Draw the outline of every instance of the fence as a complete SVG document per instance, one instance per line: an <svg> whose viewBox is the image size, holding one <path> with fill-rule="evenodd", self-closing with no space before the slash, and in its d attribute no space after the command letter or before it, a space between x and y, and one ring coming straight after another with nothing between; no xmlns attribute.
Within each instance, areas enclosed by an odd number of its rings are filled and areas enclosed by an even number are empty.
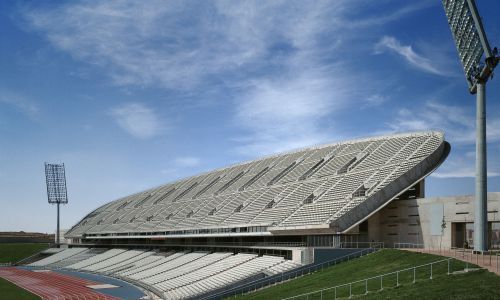
<svg viewBox="0 0 500 300"><path fill-rule="evenodd" d="M8 267L14 265L10 262L6 262L8 263L0 263L0 267Z"/></svg>
<svg viewBox="0 0 500 300"><path fill-rule="evenodd" d="M473 253L472 251L468 251L461 249L454 249L454 257L465 261L467 270L469 262L478 265L488 268L488 269L496 271L496 273L500 273L500 253L486 253L488 254L480 253Z"/></svg>
<svg viewBox="0 0 500 300"><path fill-rule="evenodd" d="M441 260L400 270L371 277L327 288L282 299L282 300L301 299L313 300L314 299L337 299L337 297L348 297L350 298L355 295L359 295L368 294L368 292L381 291L385 288L390 287L396 287L409 282L413 284L418 280L431 279L438 274L446 273L448 275L453 271L451 260L454 258L447 258Z"/></svg>
<svg viewBox="0 0 500 300"><path fill-rule="evenodd" d="M303 266L294 270L283 272L279 274L257 280L246 284L235 286L234 288L224 289L224 291L211 293L199 299L219 299L229 297L248 292L255 291L264 287L286 281L292 279L297 278L328 267L333 266L339 263L363 256L379 250L379 248L368 248L366 249L360 250L333 260L320 263Z"/></svg>
<svg viewBox="0 0 500 300"><path fill-rule="evenodd" d="M420 249L425 248L424 245L425 244L407 243L394 243L394 248L403 249Z"/></svg>
<svg viewBox="0 0 500 300"><path fill-rule="evenodd" d="M383 248L385 247L384 242L359 242L355 241L357 242L341 242L339 246L341 248L379 248L377 249Z"/></svg>
<svg viewBox="0 0 500 300"><path fill-rule="evenodd" d="M487 251L478 253L474 253L473 249L459 248L431 247L426 247L424 248L423 244L401 243L394 243L394 248L405 249L417 249L418 252L440 255L452 257L459 259L467 263L466 268L468 268L468 263L474 263L490 270L491 271L495 271L498 275L500 272L500 253L494 250Z"/></svg>

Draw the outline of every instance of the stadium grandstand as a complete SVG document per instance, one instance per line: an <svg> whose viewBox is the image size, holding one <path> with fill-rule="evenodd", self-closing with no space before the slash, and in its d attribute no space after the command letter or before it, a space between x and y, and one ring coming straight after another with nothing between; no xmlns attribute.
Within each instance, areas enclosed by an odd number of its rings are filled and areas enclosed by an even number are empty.
<svg viewBox="0 0 500 300"><path fill-rule="evenodd" d="M29 265L34 268L49 268L95 273L118 278L144 288L164 299L209 298L224 289L298 269L321 260L335 257L333 250L344 251L348 248L368 248L394 242L388 227L380 225L386 222L385 206L398 201L410 201L424 197L425 189L424 179L444 161L450 152L450 146L444 139L443 132L427 131L367 138L324 145L271 156L238 164L180 180L115 200L92 211L69 230L65 236L70 241L69 248L52 249L50 255ZM404 225L410 228L415 220L407 219ZM421 239L426 234L420 229Z"/></svg>
<svg viewBox="0 0 500 300"><path fill-rule="evenodd" d="M343 242L370 241L369 235L358 234L365 231L367 218L395 199L422 197L424 192L423 180L447 157L450 147L441 132L421 132L362 139L320 146L268 157L227 167L174 182L113 201L91 212L65 234L75 244L98 244L113 245L134 244L195 245L206 246L229 245L244 242L259 244L298 244L312 246L330 245L334 247Z"/></svg>

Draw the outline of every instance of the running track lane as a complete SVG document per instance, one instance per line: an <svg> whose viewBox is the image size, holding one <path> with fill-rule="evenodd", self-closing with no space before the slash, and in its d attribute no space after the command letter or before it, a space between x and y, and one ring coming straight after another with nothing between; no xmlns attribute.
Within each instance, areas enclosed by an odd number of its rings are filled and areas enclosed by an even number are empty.
<svg viewBox="0 0 500 300"><path fill-rule="evenodd" d="M119 300L119 298L103 294L87 287L89 285L94 285L99 283L65 275L50 271L44 272L37 272L11 267L0 267L0 276L16 285L29 291L39 296L44 300L92 300L96 299L103 300Z"/></svg>

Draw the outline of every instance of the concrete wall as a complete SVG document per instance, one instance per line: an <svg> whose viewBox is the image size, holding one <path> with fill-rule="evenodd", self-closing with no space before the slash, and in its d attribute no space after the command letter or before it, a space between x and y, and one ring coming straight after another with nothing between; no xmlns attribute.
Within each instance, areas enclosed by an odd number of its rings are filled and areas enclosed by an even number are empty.
<svg viewBox="0 0 500 300"><path fill-rule="evenodd" d="M384 242L386 247L393 247L394 243L406 243L423 244L427 247L439 248L440 247L448 248L452 246L453 227L453 223L469 223L474 221L474 211L473 196L463 196L426 198L403 200L395 200L371 217L368 220L369 227L368 234L370 240L379 241ZM500 222L500 193L488 193L488 222ZM443 217L445 226L442 229Z"/></svg>
<svg viewBox="0 0 500 300"><path fill-rule="evenodd" d="M397 200L392 202L368 220L368 237L370 241L383 241L386 247L393 247L394 243L399 243L403 242L408 243L422 243L422 230L419 217L419 212L416 199L412 199L408 200Z"/></svg>
<svg viewBox="0 0 500 300"><path fill-rule="evenodd" d="M314 261L314 249L312 248L300 248L302 249L298 249L292 250L292 261L296 262L304 265L313 263Z"/></svg>
<svg viewBox="0 0 500 300"><path fill-rule="evenodd" d="M362 249L352 248L345 249L325 248L315 248L314 251L314 263L321 263L334 260L343 257L353 253L360 252L361 250Z"/></svg>
<svg viewBox="0 0 500 300"><path fill-rule="evenodd" d="M436 208L440 206L443 213L446 226L443 231L442 242L442 247L451 247L452 245L453 223L467 223L474 222L474 196L469 195L467 196L443 197L419 199L417 201L419 206L420 220L422 226L422 230L424 234L424 244L428 247L439 247L439 242L441 239L441 235L437 235L433 228L439 220L435 220L440 216L435 216ZM488 193L488 222L500 222L500 193ZM441 221L443 216L441 215Z"/></svg>

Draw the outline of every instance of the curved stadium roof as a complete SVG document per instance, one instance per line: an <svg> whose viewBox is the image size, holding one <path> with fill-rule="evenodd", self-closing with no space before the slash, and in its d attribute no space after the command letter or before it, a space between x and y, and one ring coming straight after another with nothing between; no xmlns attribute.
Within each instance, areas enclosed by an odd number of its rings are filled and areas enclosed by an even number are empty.
<svg viewBox="0 0 500 300"><path fill-rule="evenodd" d="M395 197L432 172L448 155L450 148L441 132L432 131L367 138L325 145L272 156L231 166L177 181L116 200L96 209L85 217L67 233L65 237L100 236L168 235L199 234L214 234L227 232L228 228L246 228L247 233L252 227L270 234L306 230L328 230L332 232L345 232L378 210Z"/></svg>

